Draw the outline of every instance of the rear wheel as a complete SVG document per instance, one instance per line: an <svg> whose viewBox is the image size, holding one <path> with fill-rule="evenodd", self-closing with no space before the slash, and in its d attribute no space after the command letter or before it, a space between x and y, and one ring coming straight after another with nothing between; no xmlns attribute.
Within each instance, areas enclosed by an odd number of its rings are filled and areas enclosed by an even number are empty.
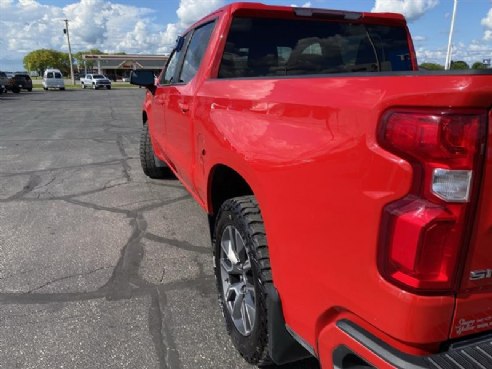
<svg viewBox="0 0 492 369"><path fill-rule="evenodd" d="M47 87L43 87L43 88L46 92L48 89Z"/></svg>
<svg viewBox="0 0 492 369"><path fill-rule="evenodd" d="M266 236L263 221L259 207L254 196L245 196L227 200L221 207L218 214L214 235L214 264L220 304L226 321L227 330L235 346L240 353L249 363L262 366L271 364L268 342L268 322L266 304L268 290L267 286L273 284L272 280Z"/></svg>
<svg viewBox="0 0 492 369"><path fill-rule="evenodd" d="M20 88L18 87L14 87L13 89L12 87L12 92L15 93L20 93Z"/></svg>
<svg viewBox="0 0 492 369"><path fill-rule="evenodd" d="M165 178L170 177L171 173L170 170L165 163L158 159L155 155L150 138L149 130L147 124L144 124L141 134L140 141L140 156L141 166L145 175L151 178L156 179L161 179Z"/></svg>
<svg viewBox="0 0 492 369"><path fill-rule="evenodd" d="M92 87L94 90L97 89L96 84L95 85L93 82Z"/></svg>
<svg viewBox="0 0 492 369"><path fill-rule="evenodd" d="M32 88L28 88L27 91L32 92Z"/></svg>
<svg viewBox="0 0 492 369"><path fill-rule="evenodd" d="M109 85L105 87L109 90L111 89L111 86Z"/></svg>

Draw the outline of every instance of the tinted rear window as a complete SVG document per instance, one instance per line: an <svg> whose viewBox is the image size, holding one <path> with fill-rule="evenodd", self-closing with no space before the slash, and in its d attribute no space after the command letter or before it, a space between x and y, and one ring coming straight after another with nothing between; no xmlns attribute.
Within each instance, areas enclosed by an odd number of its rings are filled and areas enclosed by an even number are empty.
<svg viewBox="0 0 492 369"><path fill-rule="evenodd" d="M53 72L48 72L47 74L47 78L54 78Z"/></svg>
<svg viewBox="0 0 492 369"><path fill-rule="evenodd" d="M62 75L60 73L56 72L55 73L55 78L62 78Z"/></svg>
<svg viewBox="0 0 492 369"><path fill-rule="evenodd" d="M406 29L402 27L396 27L310 20L297 20L236 17L233 21L227 40L219 72L219 78L250 77L365 72L407 71L412 69Z"/></svg>

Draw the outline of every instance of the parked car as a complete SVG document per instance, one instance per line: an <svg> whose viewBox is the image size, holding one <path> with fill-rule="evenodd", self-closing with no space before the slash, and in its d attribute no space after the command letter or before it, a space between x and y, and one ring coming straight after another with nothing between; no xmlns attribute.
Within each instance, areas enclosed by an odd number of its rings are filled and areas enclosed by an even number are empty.
<svg viewBox="0 0 492 369"><path fill-rule="evenodd" d="M484 71L419 72L416 56L404 16L390 13L364 13L263 5L258 3L232 3L197 22L180 37L156 86L152 71L138 70L132 72L132 83L148 88L142 108L140 155L143 172L151 178L165 178L172 170L208 214L214 257L214 268L222 311L231 340L247 362L260 365L281 364L311 355L317 357L324 369L492 368L492 131L492 72Z"/></svg>
<svg viewBox="0 0 492 369"><path fill-rule="evenodd" d="M85 89L87 87L95 89L102 88L111 89L111 82L108 78L103 75L99 74L87 74L85 77L81 78L80 83L81 81L81 87Z"/></svg>
<svg viewBox="0 0 492 369"><path fill-rule="evenodd" d="M6 74L5 72L1 72L0 70L0 93L4 93L7 92L7 87L9 83L9 79Z"/></svg>
<svg viewBox="0 0 492 369"><path fill-rule="evenodd" d="M47 90L52 88L61 90L65 90L65 86L63 76L59 69L48 69L44 71L42 85L44 90Z"/></svg>
<svg viewBox="0 0 492 369"><path fill-rule="evenodd" d="M32 91L33 86L32 84L32 80L28 74L17 74L17 73L11 78L15 81L14 82L20 89L24 89L28 91Z"/></svg>
<svg viewBox="0 0 492 369"><path fill-rule="evenodd" d="M3 92L11 91L15 93L19 93L21 89L20 88L15 82L15 80L13 80L14 74L10 72L0 72L0 85L4 84L3 85L4 87Z"/></svg>

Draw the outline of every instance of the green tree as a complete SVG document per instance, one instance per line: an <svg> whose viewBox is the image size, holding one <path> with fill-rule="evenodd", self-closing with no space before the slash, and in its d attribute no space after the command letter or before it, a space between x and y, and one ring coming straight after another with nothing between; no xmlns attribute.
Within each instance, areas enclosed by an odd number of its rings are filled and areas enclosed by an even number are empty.
<svg viewBox="0 0 492 369"><path fill-rule="evenodd" d="M455 70L466 70L470 69L470 66L464 61L451 61L451 65L450 69Z"/></svg>
<svg viewBox="0 0 492 369"><path fill-rule="evenodd" d="M419 66L421 69L428 70L443 70L445 69L444 66L441 65L436 63L423 63Z"/></svg>
<svg viewBox="0 0 492 369"><path fill-rule="evenodd" d="M84 69L84 60L86 64L89 70L93 69L94 65L95 65L94 61L90 60L85 60L83 59L83 55L101 55L105 54L100 50L96 48L84 51L80 51L74 54L73 55L74 58L77 64L78 68L79 71Z"/></svg>
<svg viewBox="0 0 492 369"><path fill-rule="evenodd" d="M487 69L488 67L484 63L480 62L475 62L472 66L471 68L474 69Z"/></svg>
<svg viewBox="0 0 492 369"><path fill-rule="evenodd" d="M60 69L61 72L66 75L70 69L69 60L68 54L66 53L50 49L39 49L33 51L29 53L24 57L23 62L25 69L31 71L37 71L41 76L46 68L53 68Z"/></svg>

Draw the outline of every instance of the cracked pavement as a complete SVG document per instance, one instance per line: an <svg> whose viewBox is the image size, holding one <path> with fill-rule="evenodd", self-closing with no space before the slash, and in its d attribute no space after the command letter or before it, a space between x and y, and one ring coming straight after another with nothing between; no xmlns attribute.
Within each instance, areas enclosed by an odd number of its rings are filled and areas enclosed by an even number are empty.
<svg viewBox="0 0 492 369"><path fill-rule="evenodd" d="M217 302L206 214L199 207L177 180L151 180L142 173L138 156L141 112L140 107L145 91L140 89L115 89L110 91L70 90L0 95L0 264L0 369L51 368L154 368L159 369L198 368L251 368L234 349L226 333ZM286 366L282 368L319 368L314 360Z"/></svg>

